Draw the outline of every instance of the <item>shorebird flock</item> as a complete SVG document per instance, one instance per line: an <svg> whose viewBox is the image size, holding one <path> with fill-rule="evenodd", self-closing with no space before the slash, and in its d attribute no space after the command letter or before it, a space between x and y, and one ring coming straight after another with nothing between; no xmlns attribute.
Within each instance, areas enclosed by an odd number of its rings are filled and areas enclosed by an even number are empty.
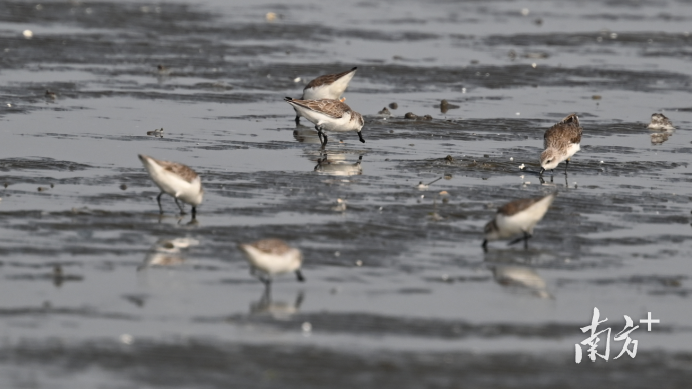
<svg viewBox="0 0 692 389"><path fill-rule="evenodd" d="M300 100L288 97L284 99L295 111L295 122L299 125L301 117L314 124L322 149L326 147L328 140L327 132L345 132L354 131L358 134L360 142L365 143L362 133L365 122L362 115L345 104L343 94L357 71L357 66L344 72L319 76L306 85ZM509 240L509 245L524 241L524 247L528 250L528 240L532 237L536 224L543 218L557 197L557 191L544 196L517 199L501 206L492 220L486 224L483 233L482 250L487 251L489 242L497 240ZM204 193L199 175L189 167L178 163L159 160L143 155L138 155L151 178L161 191L157 198L160 213L164 214L160 199L164 193L173 197L182 215L186 214L180 201L191 206L192 218L196 218L196 209L202 202ZM277 239L264 239L255 242L239 244L238 248L245 254L252 274L269 287L274 276L293 272L300 283L305 280L301 272L303 257L301 251ZM583 131L576 113L571 113L544 132L544 150L540 155L540 178L548 170L553 171L561 162L565 162L565 175L572 157L579 151ZM648 129L670 131L675 128L667 117L660 113L653 113Z"/></svg>

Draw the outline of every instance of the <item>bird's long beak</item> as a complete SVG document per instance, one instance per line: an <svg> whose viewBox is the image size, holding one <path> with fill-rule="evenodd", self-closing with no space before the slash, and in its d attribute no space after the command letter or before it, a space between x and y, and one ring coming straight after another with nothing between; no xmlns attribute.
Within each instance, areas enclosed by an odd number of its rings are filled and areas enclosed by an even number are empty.
<svg viewBox="0 0 692 389"><path fill-rule="evenodd" d="M543 168L542 167L539 173L539 175L542 175L544 173L545 169Z"/></svg>

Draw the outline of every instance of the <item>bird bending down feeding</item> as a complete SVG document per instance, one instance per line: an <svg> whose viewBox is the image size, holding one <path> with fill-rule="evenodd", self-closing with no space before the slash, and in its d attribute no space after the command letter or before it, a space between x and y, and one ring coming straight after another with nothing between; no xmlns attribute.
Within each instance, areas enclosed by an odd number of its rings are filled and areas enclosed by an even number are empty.
<svg viewBox="0 0 692 389"><path fill-rule="evenodd" d="M204 192L201 185L201 180L197 173L187 166L178 163L158 160L148 156L139 154L139 157L150 176L161 192L157 197L160 213L163 214L163 210L161 204L161 196L165 193L173 196L183 216L185 213L183 208L178 199L192 206L192 218L196 219L196 207L202 202Z"/></svg>
<svg viewBox="0 0 692 389"><path fill-rule="evenodd" d="M343 101L346 100L341 98L350 81L354 76L358 68L354 66L351 70L336 74L323 75L316 78L306 85L302 95L301 100L313 100L330 99ZM301 113L295 108L296 113L295 122L299 125Z"/></svg>
<svg viewBox="0 0 692 389"><path fill-rule="evenodd" d="M541 167L540 174L542 175L545 170L552 170L556 168L560 162L566 161L565 170L565 174L570 159L576 152L580 150L580 144L582 133L582 128L580 127L579 120L576 114L570 114L559 122L547 130L544 135L544 150L540 157Z"/></svg>
<svg viewBox="0 0 692 389"><path fill-rule="evenodd" d="M484 229L484 240L482 244L483 249L487 252L487 245L489 241L509 239L520 234L522 235L509 242L510 245L524 240L524 247L528 249L528 241L532 236L535 225L541 220L556 197L557 193L553 193L546 196L516 200L508 203L499 208L493 220L487 223Z"/></svg>
<svg viewBox="0 0 692 389"><path fill-rule="evenodd" d="M362 115L354 111L347 105L337 100L326 99L318 100L297 100L289 97L285 97L285 101L295 108L301 115L314 124L323 147L326 146L328 139L323 130L338 132L356 131L361 142L365 143L361 132L364 122Z"/></svg>
<svg viewBox="0 0 692 389"><path fill-rule="evenodd" d="M651 121L647 128L654 130L674 130L675 128L670 120L666 116L661 113L655 113L651 115Z"/></svg>
<svg viewBox="0 0 692 389"><path fill-rule="evenodd" d="M300 269L303 258L300 250L289 246L283 241L278 239L264 239L255 242L238 245L239 249L245 254L247 260L251 266L251 274L254 275L268 287L271 283L273 276L280 274L292 272L296 274L297 280L301 282L305 281Z"/></svg>

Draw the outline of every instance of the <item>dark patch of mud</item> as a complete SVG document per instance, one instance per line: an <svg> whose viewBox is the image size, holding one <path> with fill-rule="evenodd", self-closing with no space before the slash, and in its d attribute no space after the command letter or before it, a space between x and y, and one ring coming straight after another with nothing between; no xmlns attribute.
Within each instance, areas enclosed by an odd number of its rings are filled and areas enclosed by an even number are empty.
<svg viewBox="0 0 692 389"><path fill-rule="evenodd" d="M136 340L132 346L118 345L102 341L68 345L51 341L45 342L27 341L15 346L1 348L0 359L6 366L36 366L79 374L85 371L85 366L99 369L119 377L120 381L142 383L152 387L201 388L224 387L231 381L242 387L320 388L327 387L351 388L355 386L410 388L429 387L452 387L461 380L473 387L511 388L529 386L536 388L581 388L586 383L591 386L608 387L623 385L636 389L649 388L651 382L665 382L670 389L687 388L691 378L689 370L684 368L692 359L692 355L650 352L638 354L636 358L619 359L616 363L575 364L573 358L551 353L533 356L515 353L501 353L483 354L463 352L429 352L424 354L405 352L341 352L309 346L218 344L192 338L184 344L165 344ZM132 370L132 364L140 368Z"/></svg>
<svg viewBox="0 0 692 389"><path fill-rule="evenodd" d="M90 165L67 161L56 160L51 158L37 157L33 158L14 158L0 159L0 171L8 172L18 170L44 170L67 171L79 171L91 168Z"/></svg>

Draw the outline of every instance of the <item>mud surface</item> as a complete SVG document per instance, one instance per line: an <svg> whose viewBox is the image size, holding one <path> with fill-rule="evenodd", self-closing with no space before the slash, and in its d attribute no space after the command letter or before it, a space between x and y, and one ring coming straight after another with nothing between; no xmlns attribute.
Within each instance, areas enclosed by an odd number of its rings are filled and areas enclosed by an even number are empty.
<svg viewBox="0 0 692 389"><path fill-rule="evenodd" d="M687 388L692 377L691 249L692 147L692 5L689 1L463 2L450 1L353 3L308 0L288 3L208 0L202 2L0 1L0 386L4 388L169 388L274 387L279 388L370 387L579 388L584 387ZM284 96L299 96L304 85L318 75L352 68L360 68L345 94L348 104L366 117L363 145L354 133L332 134L324 151L308 121L296 126ZM506 201L559 191L559 195L526 249L493 241L487 254L480 248L483 226ZM172 198L163 196L164 216L157 212L156 189L136 155L140 153L187 164L201 174L206 195L196 221L178 215ZM303 250L305 285L288 276L277 279L269 295L252 276L236 243L278 237ZM584 131L581 151L573 157L566 176L561 167L541 181L537 175L543 132L570 112L578 112ZM574 362L575 345L588 337L579 329L590 324L594 306L612 327L610 360ZM630 337L639 341L636 357L618 356L624 343L612 339L625 326L624 314L640 326ZM653 112L664 112L677 128L663 133L645 129ZM640 324L649 311L661 324ZM443 177L424 190L416 186ZM442 98L451 109L441 112Z"/></svg>

